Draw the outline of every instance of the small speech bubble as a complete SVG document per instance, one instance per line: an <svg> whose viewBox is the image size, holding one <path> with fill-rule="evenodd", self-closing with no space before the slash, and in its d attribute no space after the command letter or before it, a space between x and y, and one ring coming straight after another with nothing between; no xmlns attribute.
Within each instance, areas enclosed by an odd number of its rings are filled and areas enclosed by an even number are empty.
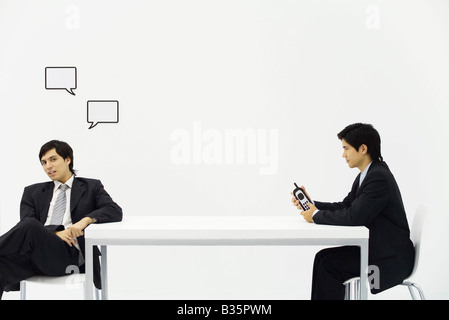
<svg viewBox="0 0 449 320"><path fill-rule="evenodd" d="M87 122L91 124L89 128L90 129L94 128L98 123L119 123L119 102L115 100L91 100L87 102Z"/></svg>
<svg viewBox="0 0 449 320"><path fill-rule="evenodd" d="M76 67L45 67L45 85L46 89L66 90L70 94L74 95L76 94L72 91L77 88L77 71Z"/></svg>

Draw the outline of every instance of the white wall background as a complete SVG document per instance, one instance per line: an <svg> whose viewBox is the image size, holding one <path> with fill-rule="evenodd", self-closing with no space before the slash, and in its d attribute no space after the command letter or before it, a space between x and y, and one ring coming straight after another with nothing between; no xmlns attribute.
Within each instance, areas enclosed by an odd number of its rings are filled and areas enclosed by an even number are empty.
<svg viewBox="0 0 449 320"><path fill-rule="evenodd" d="M216 0L124 1L34 1L0 0L0 140L1 144L0 229L3 234L18 221L20 200L24 186L48 179L37 161L40 145L53 138L68 141L75 150L75 166L79 175L101 179L112 197L123 207L125 215L299 215L291 204L289 194L295 181L306 186L313 198L326 201L342 200L358 172L349 169L341 157L341 144L335 135L348 124L355 122L371 122L381 133L383 153L400 186L410 222L419 203L427 204L432 211L425 237L422 267L416 278L431 299L449 298L449 282L446 276L447 265L448 221L445 200L449 191L447 169L449 81L449 2L432 0L358 1ZM181 248L177 247L135 248L110 248L110 297L118 299L309 299L312 259L319 247ZM100 124L89 131L86 114L87 100L119 100L121 121L115 124ZM45 68L50 66L75 66L78 73L76 95L72 97L65 90L45 90ZM202 149L192 146L190 164L177 164L172 154L180 144L178 134L195 139L201 126ZM241 151L229 152L219 138L241 130L261 134ZM406 288L395 288L371 298L408 299ZM231 158L231 163L208 163L206 156L211 149ZM258 150L253 162L245 153ZM260 174L271 165L271 174ZM270 142L271 132L279 134ZM4 296L15 299L14 292Z"/></svg>

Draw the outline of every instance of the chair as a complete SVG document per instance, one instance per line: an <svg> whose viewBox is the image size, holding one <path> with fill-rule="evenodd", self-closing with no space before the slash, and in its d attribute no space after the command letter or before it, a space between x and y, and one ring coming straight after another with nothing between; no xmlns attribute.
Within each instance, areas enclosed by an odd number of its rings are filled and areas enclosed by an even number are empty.
<svg viewBox="0 0 449 320"><path fill-rule="evenodd" d="M417 283L411 282L410 279L415 273L418 267L420 255L422 233L426 218L428 214L428 208L422 205L419 205L415 214L413 222L410 236L415 248L415 257L414 266L412 271L410 275L405 279L401 285L407 286L409 290L411 296L413 300L417 300L416 296L413 289L416 289L418 292L421 300L425 300L424 292ZM360 277L354 277L344 282L345 288L345 300L360 300Z"/></svg>
<svg viewBox="0 0 449 320"><path fill-rule="evenodd" d="M83 287L84 297L86 296L85 285L85 274L75 273L70 275L60 276L56 277L52 276L36 275L29 278L20 282L20 296L21 300L26 300L26 287L27 283L36 283L50 285L63 285L68 287L72 287L82 285ZM95 294L96 300L99 300L99 290L95 287Z"/></svg>

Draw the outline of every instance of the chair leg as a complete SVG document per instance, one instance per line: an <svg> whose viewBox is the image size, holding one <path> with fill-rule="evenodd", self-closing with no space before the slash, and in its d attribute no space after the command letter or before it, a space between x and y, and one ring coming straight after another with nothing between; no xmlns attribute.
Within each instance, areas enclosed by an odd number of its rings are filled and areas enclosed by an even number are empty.
<svg viewBox="0 0 449 320"><path fill-rule="evenodd" d="M360 279L351 279L351 281L348 281L344 283L345 287L345 294L344 299L347 300L360 300L360 292L361 294L360 287Z"/></svg>
<svg viewBox="0 0 449 320"><path fill-rule="evenodd" d="M349 289L350 284L348 283L344 283L345 289L345 293L344 300L350 300L350 287Z"/></svg>
<svg viewBox="0 0 449 320"><path fill-rule="evenodd" d="M413 287L411 285L407 285L407 287L413 300L417 300L417 299L413 290Z"/></svg>
<svg viewBox="0 0 449 320"><path fill-rule="evenodd" d="M401 284L404 285L408 287L410 294L413 300L417 300L416 296L413 289L415 289L418 291L421 300L425 300L424 292L423 291L418 284L411 282L406 281Z"/></svg>
<svg viewBox="0 0 449 320"><path fill-rule="evenodd" d="M350 294L349 296L350 300L356 300L356 282L354 281L353 280L350 284Z"/></svg>
<svg viewBox="0 0 449 320"><path fill-rule="evenodd" d="M415 283L414 282L414 287L417 289L420 296L421 300L426 300L424 294L424 293L420 286L419 286Z"/></svg>
<svg viewBox="0 0 449 320"><path fill-rule="evenodd" d="M355 300L361 300L361 281L359 278L356 282L356 291Z"/></svg>
<svg viewBox="0 0 449 320"><path fill-rule="evenodd" d="M22 300L26 300L26 281L20 281L20 299Z"/></svg>

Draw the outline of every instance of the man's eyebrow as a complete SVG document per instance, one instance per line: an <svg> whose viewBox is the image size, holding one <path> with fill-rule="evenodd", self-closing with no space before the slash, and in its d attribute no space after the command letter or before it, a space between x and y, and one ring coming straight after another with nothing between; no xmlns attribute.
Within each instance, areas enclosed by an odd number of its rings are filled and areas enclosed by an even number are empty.
<svg viewBox="0 0 449 320"><path fill-rule="evenodd" d="M54 156L51 156L47 159L41 159L41 163L42 162L55 158L57 158L57 155L52 155Z"/></svg>

